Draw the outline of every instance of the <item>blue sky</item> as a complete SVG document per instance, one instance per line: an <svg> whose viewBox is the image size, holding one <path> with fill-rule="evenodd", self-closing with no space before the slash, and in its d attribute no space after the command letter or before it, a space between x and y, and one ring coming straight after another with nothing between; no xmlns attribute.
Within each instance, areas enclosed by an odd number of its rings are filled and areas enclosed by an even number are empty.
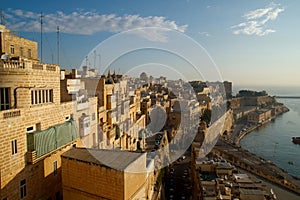
<svg viewBox="0 0 300 200"><path fill-rule="evenodd" d="M43 33L43 62L57 63L56 26L60 26L60 60L61 68L78 68L87 55L101 42L112 36L121 32L144 27L159 27L177 31L198 43L207 51L218 69L214 69L212 73L220 73L221 79L233 81L235 85L272 85L300 86L300 23L300 1L295 0L277 1L253 0L255 1L225 0L153 0L149 1L143 0L113 0L109 1L93 0L73 0L35 1L31 0L25 1L18 0L14 1L6 1L1 4L1 9L4 14L7 27L12 30L18 31L21 36L40 42L40 35L39 16L42 11L44 16ZM152 42L159 43L166 43L165 33L157 31L139 31L135 33ZM198 77L192 72L184 74L188 69L183 62L178 61L183 65L175 67L178 73L182 72L187 79L194 79ZM161 58L157 55L157 59L147 60L148 63L157 63L160 67ZM169 56L165 56L172 61L166 62L170 65L176 65L175 61ZM185 55L196 54L185 47ZM140 62L139 65L150 67L150 64ZM161 71L167 73L169 69L165 69ZM177 44L180 48L183 42ZM113 48L118 49L118 43ZM120 61L118 69L122 68ZM134 56L130 59L139 59ZM126 60L127 64L130 65L130 61ZM132 66L137 64L133 61Z"/></svg>

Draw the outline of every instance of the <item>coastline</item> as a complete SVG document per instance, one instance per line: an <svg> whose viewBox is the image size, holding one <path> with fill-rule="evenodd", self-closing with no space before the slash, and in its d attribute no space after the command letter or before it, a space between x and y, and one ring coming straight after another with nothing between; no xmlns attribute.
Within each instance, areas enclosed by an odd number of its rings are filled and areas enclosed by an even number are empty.
<svg viewBox="0 0 300 200"><path fill-rule="evenodd" d="M289 110L286 106L282 106L282 112L277 113L277 114L270 119L259 124L253 125L247 129L237 136L234 140L234 144L240 147L240 142L246 135L259 128L268 124L272 121L276 119L279 116L287 112L289 112Z"/></svg>
<svg viewBox="0 0 300 200"><path fill-rule="evenodd" d="M216 154L224 158L234 165L247 171L258 176L263 178L277 185L283 186L285 188L299 195L300 195L300 178L292 175L283 169L279 167L270 161L263 158L241 147L240 142L246 135L259 128L267 125L278 116L283 114L289 111L289 110L286 106L282 105L283 110L272 117L272 118L263 122L259 124L253 125L244 131L240 134L233 140L234 142L222 139L219 140L213 151Z"/></svg>
<svg viewBox="0 0 300 200"><path fill-rule="evenodd" d="M228 142L222 139L220 139L214 148L212 152L217 155L222 157L233 165L265 179L277 185L279 185L292 192L300 196L300 178L293 176L284 170L280 168L273 163L262 158L253 153L249 152L249 151Z"/></svg>

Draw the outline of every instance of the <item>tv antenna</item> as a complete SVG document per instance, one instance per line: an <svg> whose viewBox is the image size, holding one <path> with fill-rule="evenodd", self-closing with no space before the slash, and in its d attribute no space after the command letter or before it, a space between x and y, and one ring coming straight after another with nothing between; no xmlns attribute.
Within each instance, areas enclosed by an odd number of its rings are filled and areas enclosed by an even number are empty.
<svg viewBox="0 0 300 200"><path fill-rule="evenodd" d="M43 15L41 11L40 18L40 29L41 27L40 34L40 40L41 48L40 46L41 52L41 63L43 59L43 43L42 45L43 39L42 35L43 31Z"/></svg>
<svg viewBox="0 0 300 200"><path fill-rule="evenodd" d="M59 61L60 55L60 54L59 51L60 53L59 49L60 35L59 36L60 30L58 25L57 27L57 63L59 66L60 60Z"/></svg>
<svg viewBox="0 0 300 200"><path fill-rule="evenodd" d="M5 25L5 17L1 9L0 10L0 24Z"/></svg>

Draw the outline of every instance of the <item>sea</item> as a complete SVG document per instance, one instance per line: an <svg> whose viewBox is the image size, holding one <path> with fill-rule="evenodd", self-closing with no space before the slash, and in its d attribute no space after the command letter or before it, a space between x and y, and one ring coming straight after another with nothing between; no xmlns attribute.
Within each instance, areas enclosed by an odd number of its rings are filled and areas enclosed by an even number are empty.
<svg viewBox="0 0 300 200"><path fill-rule="evenodd" d="M278 98L277 101L282 103L290 109L290 111L279 116L275 120L256 130L250 133L244 137L241 141L241 146L251 152L263 158L272 162L290 174L296 176L300 178L300 144L295 144L291 141L292 137L296 136L300 136L300 98L298 99L287 98L283 99ZM265 90L271 95L284 96L300 96L300 87L247 87L246 86L233 88L237 91L241 89L249 89L258 91Z"/></svg>

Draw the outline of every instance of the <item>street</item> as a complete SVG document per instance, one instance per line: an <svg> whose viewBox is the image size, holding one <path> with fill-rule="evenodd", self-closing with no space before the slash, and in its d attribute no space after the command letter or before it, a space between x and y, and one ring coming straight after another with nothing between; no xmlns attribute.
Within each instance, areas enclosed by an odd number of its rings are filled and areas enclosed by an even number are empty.
<svg viewBox="0 0 300 200"><path fill-rule="evenodd" d="M170 200L176 200L178 199L183 200L187 199L191 200L192 198L192 182L190 168L190 152L191 151L187 150L184 155L183 155L176 161L166 168L166 171L164 179L164 192L165 196L161 198L163 199Z"/></svg>

